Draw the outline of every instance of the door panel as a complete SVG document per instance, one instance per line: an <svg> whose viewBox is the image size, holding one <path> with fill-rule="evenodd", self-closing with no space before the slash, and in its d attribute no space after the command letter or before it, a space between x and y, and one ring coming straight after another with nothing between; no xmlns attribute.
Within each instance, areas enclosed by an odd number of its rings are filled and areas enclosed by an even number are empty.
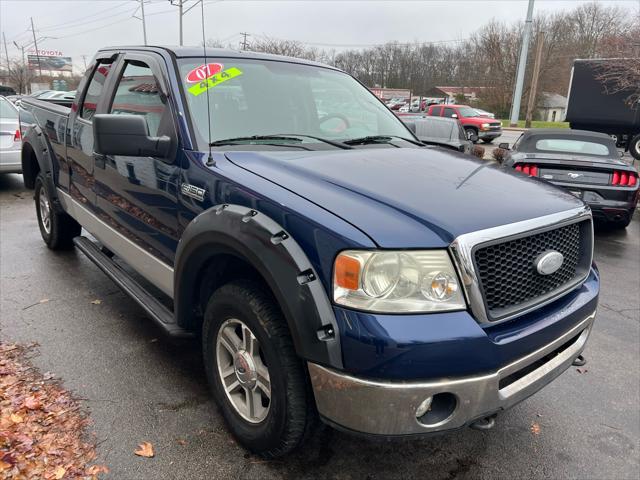
<svg viewBox="0 0 640 480"><path fill-rule="evenodd" d="M147 121L150 136L168 136L174 140L169 158L121 156L96 156L94 189L96 196L97 213L99 217L141 248L150 253L168 265L172 266L178 241L177 222L177 188L180 170L175 161L177 143L171 108L157 80L162 74L161 68L154 58L146 55L127 55L119 67L113 97L105 112L115 114L143 115Z"/></svg>
<svg viewBox="0 0 640 480"><path fill-rule="evenodd" d="M69 176L69 194L75 199L91 209L95 207L94 174L93 139L92 118L98 109L100 103L104 101L103 94L106 90L106 85L113 62L112 58L98 59L95 64L82 99L78 107L78 111L72 111L69 120L70 128L67 139L67 165Z"/></svg>

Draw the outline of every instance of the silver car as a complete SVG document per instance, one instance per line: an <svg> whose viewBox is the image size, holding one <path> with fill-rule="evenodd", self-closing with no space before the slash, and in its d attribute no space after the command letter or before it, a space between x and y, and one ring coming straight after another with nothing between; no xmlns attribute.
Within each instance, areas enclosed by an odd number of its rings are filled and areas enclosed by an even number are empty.
<svg viewBox="0 0 640 480"><path fill-rule="evenodd" d="M19 112L17 107L3 97L0 97L0 173L22 173L21 156L21 135L19 119Z"/></svg>

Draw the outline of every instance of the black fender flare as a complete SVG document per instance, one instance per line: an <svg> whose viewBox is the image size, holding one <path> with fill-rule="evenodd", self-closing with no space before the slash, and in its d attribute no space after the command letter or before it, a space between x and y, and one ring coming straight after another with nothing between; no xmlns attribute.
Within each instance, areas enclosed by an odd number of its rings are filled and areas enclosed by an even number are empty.
<svg viewBox="0 0 640 480"><path fill-rule="evenodd" d="M174 310L177 323L184 328L193 328L194 311L192 296L196 288L198 266L216 254L229 254L237 256L257 270L266 282L277 300L287 321L297 354L306 360L337 368L343 367L339 332L333 309L322 284L306 255L297 242L274 220L254 209L238 205L221 204L204 211L191 221L183 233L177 249L174 273Z"/></svg>
<svg viewBox="0 0 640 480"><path fill-rule="evenodd" d="M53 150L45 134L38 125L33 125L27 129L23 139L21 158L22 166L24 175L33 175L32 181L36 181L32 171L25 171L29 168L25 162L26 152L30 149L35 156L39 166L40 171L43 173L48 184L49 190L54 197L56 207L60 207L57 201L57 196L53 174L53 164L52 155Z"/></svg>

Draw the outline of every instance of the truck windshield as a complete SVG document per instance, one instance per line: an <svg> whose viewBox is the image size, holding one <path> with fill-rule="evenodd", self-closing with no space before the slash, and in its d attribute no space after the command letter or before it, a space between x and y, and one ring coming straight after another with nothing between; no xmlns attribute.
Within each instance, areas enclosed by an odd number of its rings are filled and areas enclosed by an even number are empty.
<svg viewBox="0 0 640 480"><path fill-rule="evenodd" d="M257 136L292 135L308 135L300 138L302 143L320 143L320 138L339 142L373 136L404 137L413 140L411 133L373 94L347 74L322 67L284 62L227 58L214 59L208 58L206 66L203 58L184 58L179 61L180 74L193 124L202 142L212 141L224 144L223 140ZM207 100L211 119L210 136L208 131Z"/></svg>

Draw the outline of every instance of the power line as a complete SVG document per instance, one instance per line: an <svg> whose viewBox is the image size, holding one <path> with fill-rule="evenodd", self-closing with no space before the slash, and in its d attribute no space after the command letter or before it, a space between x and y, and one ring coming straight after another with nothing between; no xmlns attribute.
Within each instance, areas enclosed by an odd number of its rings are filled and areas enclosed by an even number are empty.
<svg viewBox="0 0 640 480"><path fill-rule="evenodd" d="M125 5L131 5L131 2L128 0L113 7L103 10L71 20L57 24L46 25L38 29L39 31L56 30L60 27L67 26L78 23L81 25L85 23L89 23L87 19L100 15L106 12L112 12L120 8ZM97 20L101 20L108 17L103 17Z"/></svg>

